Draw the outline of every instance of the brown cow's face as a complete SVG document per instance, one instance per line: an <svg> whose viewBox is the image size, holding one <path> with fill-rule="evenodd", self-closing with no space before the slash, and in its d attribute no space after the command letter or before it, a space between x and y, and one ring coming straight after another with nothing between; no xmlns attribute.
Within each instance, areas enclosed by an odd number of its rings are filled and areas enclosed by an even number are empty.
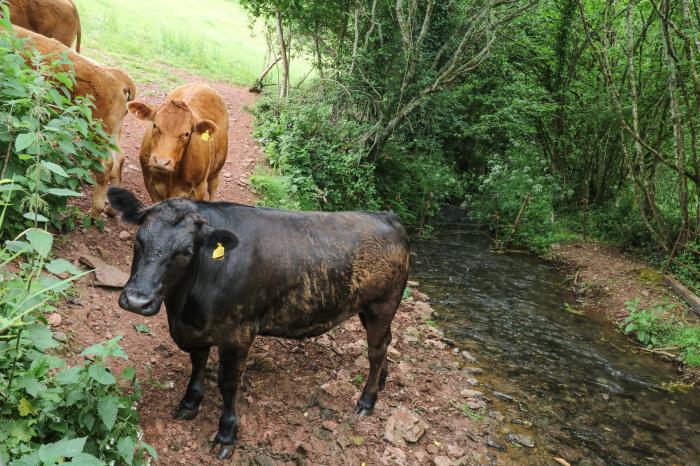
<svg viewBox="0 0 700 466"><path fill-rule="evenodd" d="M199 119L184 102L176 101L168 101L155 110L142 102L132 102L128 104L128 108L137 118L151 122L151 153L149 159L149 169L156 172L169 173L175 172L179 167L184 154L193 137L197 137L208 140L218 128L212 121Z"/></svg>

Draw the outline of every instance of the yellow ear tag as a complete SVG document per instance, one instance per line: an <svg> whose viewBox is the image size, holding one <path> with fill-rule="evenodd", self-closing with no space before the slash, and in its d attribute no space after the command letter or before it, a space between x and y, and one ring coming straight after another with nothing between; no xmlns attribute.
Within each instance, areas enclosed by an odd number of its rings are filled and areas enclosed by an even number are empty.
<svg viewBox="0 0 700 466"><path fill-rule="evenodd" d="M223 258L224 256L225 249L221 243L217 243L217 246L213 252L212 257L213 259L217 260Z"/></svg>
<svg viewBox="0 0 700 466"><path fill-rule="evenodd" d="M201 134L201 140L207 142L211 139L210 135L208 130Z"/></svg>

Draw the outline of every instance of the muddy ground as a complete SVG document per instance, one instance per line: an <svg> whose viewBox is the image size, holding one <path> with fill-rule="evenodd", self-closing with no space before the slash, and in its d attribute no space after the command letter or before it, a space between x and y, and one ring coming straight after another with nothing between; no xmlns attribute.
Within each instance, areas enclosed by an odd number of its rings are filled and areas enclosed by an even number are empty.
<svg viewBox="0 0 700 466"><path fill-rule="evenodd" d="M429 305L412 297L402 303L393 326L390 375L372 416L357 418L353 409L368 369L364 331L356 317L325 335L302 343L271 338L258 338L251 354L242 395L238 398L241 421L239 449L225 464L257 464L380 465L426 464L449 465L506 464L508 460L499 458L500 447L489 434L497 427L497 421L487 416L491 392L479 387L477 364L472 355L450 347L449 341L427 321L432 313ZM122 336L121 342L142 383L143 396L138 405L146 441L158 449L160 464L219 464L210 453L210 440L216 430L221 403L216 383L216 353L210 359L205 398L199 416L193 421L174 421L169 414L184 392L189 376L189 357L178 349L169 336L165 311L148 319L121 310L117 304L118 290L96 286L92 273L78 282L76 298L62 306L60 323L53 328L64 334L75 351L107 338ZM251 115L244 110L256 100L247 90L220 83L212 83L222 94L230 113L229 153L218 195L221 200L251 204L256 201L247 181L255 165L262 162L261 150L251 136ZM60 240L59 255L77 261L81 255L90 254L127 273L130 269L134 228L120 223L116 218L104 217L104 231L97 228L78 229ZM128 114L121 145L127 158L123 172L124 184L144 202L148 201L138 160L138 152L145 125ZM168 91L153 85L141 86L139 98L153 104L160 102ZM79 205L87 212L90 196L86 196ZM137 324L144 324L149 332L136 331ZM189 82L196 78L184 75L180 77ZM415 290L414 297L428 299Z"/></svg>

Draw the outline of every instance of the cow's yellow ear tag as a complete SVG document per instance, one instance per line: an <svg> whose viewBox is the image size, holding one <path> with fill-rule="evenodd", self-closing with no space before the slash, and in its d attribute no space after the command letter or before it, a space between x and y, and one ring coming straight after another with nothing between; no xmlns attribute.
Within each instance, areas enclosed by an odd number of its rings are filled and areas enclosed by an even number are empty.
<svg viewBox="0 0 700 466"><path fill-rule="evenodd" d="M201 134L201 140L207 142L211 139L211 137L208 130Z"/></svg>
<svg viewBox="0 0 700 466"><path fill-rule="evenodd" d="M217 243L217 247L213 250L212 258L216 260L220 259L224 257L225 250L222 244L221 243Z"/></svg>

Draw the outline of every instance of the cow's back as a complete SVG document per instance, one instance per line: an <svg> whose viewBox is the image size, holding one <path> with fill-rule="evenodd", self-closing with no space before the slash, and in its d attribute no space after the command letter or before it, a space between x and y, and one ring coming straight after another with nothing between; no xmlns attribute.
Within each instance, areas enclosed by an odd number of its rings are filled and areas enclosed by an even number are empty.
<svg viewBox="0 0 700 466"><path fill-rule="evenodd" d="M56 40L52 39L15 25L14 29L19 37L29 39L29 46L36 48L39 53L51 60L59 59L65 52L75 68L76 85L72 92L72 96L91 96L94 105L93 118L101 120L107 133L113 134L120 129L126 112L126 102L136 96L136 87L133 81L127 74L116 68L107 67L76 53ZM64 65L64 70L69 70L70 66Z"/></svg>
<svg viewBox="0 0 700 466"><path fill-rule="evenodd" d="M10 13L11 22L16 25L45 36L57 40L68 47L72 45L80 30L80 23L77 9L71 0L10 0L8 6Z"/></svg>

